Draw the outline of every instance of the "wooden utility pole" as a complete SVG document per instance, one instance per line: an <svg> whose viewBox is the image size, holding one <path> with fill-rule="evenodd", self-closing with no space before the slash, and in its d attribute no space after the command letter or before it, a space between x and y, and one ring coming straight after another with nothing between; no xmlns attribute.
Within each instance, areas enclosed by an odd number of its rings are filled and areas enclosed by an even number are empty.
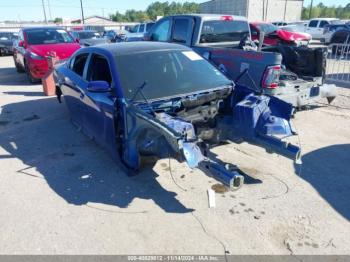
<svg viewBox="0 0 350 262"><path fill-rule="evenodd" d="M309 13L309 19L311 19L311 14L313 6L313 0L311 0L311 3Z"/></svg>
<svg viewBox="0 0 350 262"><path fill-rule="evenodd" d="M81 8L82 24L83 23L84 25L85 21L84 16L83 5L82 0L80 0Z"/></svg>
<svg viewBox="0 0 350 262"><path fill-rule="evenodd" d="M287 5L287 1L289 0L285 0L285 4L284 13L284 19L282 20L286 21L286 17Z"/></svg>
<svg viewBox="0 0 350 262"><path fill-rule="evenodd" d="M42 4L44 16L45 21L46 25L47 23L46 10L45 9L44 0L42 0Z"/></svg>

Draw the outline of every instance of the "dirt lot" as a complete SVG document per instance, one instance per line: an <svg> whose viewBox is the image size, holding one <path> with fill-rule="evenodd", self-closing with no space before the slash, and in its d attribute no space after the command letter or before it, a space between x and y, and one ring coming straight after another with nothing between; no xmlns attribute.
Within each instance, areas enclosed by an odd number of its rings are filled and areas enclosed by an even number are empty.
<svg viewBox="0 0 350 262"><path fill-rule="evenodd" d="M29 85L24 74L16 74L11 57L0 57L0 254L224 254L225 250L231 254L350 254L350 87L343 87L333 106L329 107L324 104L316 104L312 110L297 113L294 122L300 134L299 138L303 149L303 164L301 168L283 157L266 153L263 149L247 144L231 144L218 147L214 151L223 160L236 164L250 176L245 186L238 191L216 194L216 208L208 209L207 189L217 182L198 171L192 171L183 163L168 159L160 160L154 168L132 178L126 176L104 151L82 134L71 124L65 107L53 98L43 97L41 85Z"/></svg>

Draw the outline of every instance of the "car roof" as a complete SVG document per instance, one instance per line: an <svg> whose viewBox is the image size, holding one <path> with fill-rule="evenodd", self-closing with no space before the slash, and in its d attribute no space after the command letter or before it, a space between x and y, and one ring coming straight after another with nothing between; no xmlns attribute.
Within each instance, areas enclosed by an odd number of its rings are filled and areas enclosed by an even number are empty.
<svg viewBox="0 0 350 262"><path fill-rule="evenodd" d="M310 19L310 21L317 20L331 21L334 20L340 20L336 18L312 18L314 19Z"/></svg>
<svg viewBox="0 0 350 262"><path fill-rule="evenodd" d="M230 16L233 18L233 22L235 20L243 21L247 21L247 19L243 16L238 16L226 14L197 14L193 13L195 14L190 14L176 15L166 16L169 17L187 17L185 16L192 17L198 17L204 20L219 20L224 16Z"/></svg>
<svg viewBox="0 0 350 262"><path fill-rule="evenodd" d="M101 49L109 52L116 56L139 53L143 52L162 51L177 50L190 51L193 50L183 45L168 43L160 42L156 42L141 41L137 42L127 42L110 44L100 45L84 49L87 51L101 50Z"/></svg>
<svg viewBox="0 0 350 262"><path fill-rule="evenodd" d="M69 32L78 32L76 33L85 32L98 32L95 30L72 30Z"/></svg>
<svg viewBox="0 0 350 262"><path fill-rule="evenodd" d="M66 30L62 27L59 27L55 26L57 27L49 26L45 26L47 27L26 27L21 30L23 31L27 31L36 30L40 29L38 30L45 29L55 29Z"/></svg>

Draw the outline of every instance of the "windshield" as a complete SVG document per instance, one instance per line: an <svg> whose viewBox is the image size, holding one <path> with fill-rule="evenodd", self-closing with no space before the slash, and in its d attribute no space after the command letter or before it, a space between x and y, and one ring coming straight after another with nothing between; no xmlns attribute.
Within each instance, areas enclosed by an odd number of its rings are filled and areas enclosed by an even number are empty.
<svg viewBox="0 0 350 262"><path fill-rule="evenodd" d="M192 51L173 50L169 51L144 52L140 53L117 56L116 61L121 84L125 97L131 99L141 85L146 82L146 86L143 90L145 97L150 100L192 93L194 92L203 91L231 84L231 82L224 76L217 69L204 59ZM140 92L135 101L143 101Z"/></svg>
<svg viewBox="0 0 350 262"><path fill-rule="evenodd" d="M48 29L44 28L46 29L33 29L26 31L26 33L28 44L33 45L47 44L68 43L73 43L74 41L72 37L65 30L61 29Z"/></svg>
<svg viewBox="0 0 350 262"><path fill-rule="evenodd" d="M0 40L16 40L18 37L18 35L14 33L10 32L0 32Z"/></svg>
<svg viewBox="0 0 350 262"><path fill-rule="evenodd" d="M275 32L279 29L278 27L272 24L264 23L260 23L262 24L257 24L255 25L259 30L264 32L265 34L269 34Z"/></svg>
<svg viewBox="0 0 350 262"><path fill-rule="evenodd" d="M139 25L137 25L129 29L129 32L132 33L137 33L138 31Z"/></svg>
<svg viewBox="0 0 350 262"><path fill-rule="evenodd" d="M87 39L98 38L98 33L96 32L90 31L92 32L78 32L79 39Z"/></svg>
<svg viewBox="0 0 350 262"><path fill-rule="evenodd" d="M215 20L212 21L205 21L203 24L200 39L200 43L206 43L229 42L240 42L242 38L243 38L249 35L249 27L247 21Z"/></svg>

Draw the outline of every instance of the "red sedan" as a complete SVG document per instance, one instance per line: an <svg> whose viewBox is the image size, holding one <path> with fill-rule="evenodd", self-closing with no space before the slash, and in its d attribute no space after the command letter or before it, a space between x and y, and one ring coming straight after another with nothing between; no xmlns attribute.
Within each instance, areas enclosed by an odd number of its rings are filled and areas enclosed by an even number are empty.
<svg viewBox="0 0 350 262"><path fill-rule="evenodd" d="M259 36L261 31L265 32L264 45L273 46L280 44L295 45L299 46L302 45L306 46L311 41L311 37L303 33L287 31L283 30L276 26L272 24L263 22L254 22L250 24L250 28L253 41L259 41Z"/></svg>
<svg viewBox="0 0 350 262"><path fill-rule="evenodd" d="M80 46L67 31L61 28L51 27L38 27L36 28L24 28L19 33L18 41L14 46L14 54L13 56L15 65L18 72L26 72L29 80L32 83L38 82L42 78L44 77L48 70L48 64L47 57L53 52L55 53L58 60L64 60L70 57L74 52L80 48Z"/></svg>

